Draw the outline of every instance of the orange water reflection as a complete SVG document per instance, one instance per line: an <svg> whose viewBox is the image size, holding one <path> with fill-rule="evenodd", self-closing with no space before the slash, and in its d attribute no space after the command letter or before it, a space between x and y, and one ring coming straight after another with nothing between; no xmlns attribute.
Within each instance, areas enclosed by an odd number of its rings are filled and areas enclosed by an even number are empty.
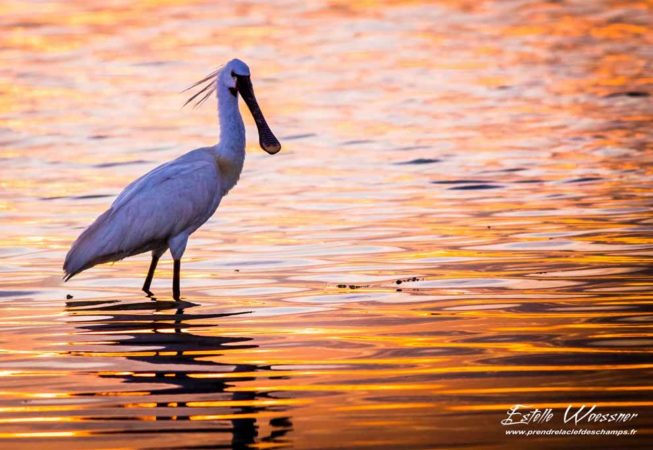
<svg viewBox="0 0 653 450"><path fill-rule="evenodd" d="M651 258L653 249L650 187L653 174L651 58L653 10L650 2L442 1L267 2L125 1L106 3L2 1L0 44L0 261L3 340L0 346L0 447L45 445L49 448L343 448L423 448L465 446L472 448L523 448L524 441L507 439L499 423L512 403L558 408L586 403L637 413L638 439L651 435ZM259 152L248 115L250 142L245 174L214 219L192 238L185 265L185 304L168 303L171 262L164 260L153 289L161 298L158 304L138 295L148 260L145 256L94 269L64 286L60 280L62 259L73 238L127 183L159 163L190 149L215 142L218 134L213 109L181 110L180 90L234 55L251 63L259 101L285 148L273 158ZM534 437L526 443L538 448L581 448L588 440ZM605 438L605 448L621 448L635 441Z"/></svg>

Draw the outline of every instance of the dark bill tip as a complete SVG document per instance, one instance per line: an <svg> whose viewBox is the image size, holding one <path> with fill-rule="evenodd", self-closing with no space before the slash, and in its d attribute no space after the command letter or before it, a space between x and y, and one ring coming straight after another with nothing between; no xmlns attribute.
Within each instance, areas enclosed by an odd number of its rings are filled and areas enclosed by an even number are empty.
<svg viewBox="0 0 653 450"><path fill-rule="evenodd" d="M278 153L281 149L281 144L272 133L268 126L267 130L267 134L262 132L261 128L259 126L259 143L261 147L265 151L270 154L274 154Z"/></svg>

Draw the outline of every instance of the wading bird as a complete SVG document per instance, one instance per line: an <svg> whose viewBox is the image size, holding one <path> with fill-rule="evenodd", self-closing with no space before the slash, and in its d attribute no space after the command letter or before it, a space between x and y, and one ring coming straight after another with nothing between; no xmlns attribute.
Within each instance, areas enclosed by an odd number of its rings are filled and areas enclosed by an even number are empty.
<svg viewBox="0 0 653 450"><path fill-rule="evenodd" d="M245 155L245 130L238 106L238 93L243 97L257 125L260 145L269 154L276 154L282 147L267 124L254 95L249 68L244 62L235 59L187 89L201 86L200 90L186 102L199 105L213 93L217 92L220 139L217 145L194 150L156 168L127 186L107 211L100 215L74 242L66 257L64 265L65 281L82 271L102 263L117 261L130 256L151 251L152 259L143 288L150 295L150 286L159 258L169 248L174 261L173 298L180 301L180 266L189 236L213 215L222 199L237 182L243 167Z"/></svg>

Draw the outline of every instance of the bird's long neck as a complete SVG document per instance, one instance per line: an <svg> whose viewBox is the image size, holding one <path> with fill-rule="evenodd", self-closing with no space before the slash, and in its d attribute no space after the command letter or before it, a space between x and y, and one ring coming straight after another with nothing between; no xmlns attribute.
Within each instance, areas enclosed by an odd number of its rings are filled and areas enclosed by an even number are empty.
<svg viewBox="0 0 653 450"><path fill-rule="evenodd" d="M243 167L245 156L245 127L239 109L237 96L233 95L227 87L223 84L218 82L217 94L218 104L218 112L220 127L220 139L215 150L221 177L222 189L223 193L228 192L237 182Z"/></svg>

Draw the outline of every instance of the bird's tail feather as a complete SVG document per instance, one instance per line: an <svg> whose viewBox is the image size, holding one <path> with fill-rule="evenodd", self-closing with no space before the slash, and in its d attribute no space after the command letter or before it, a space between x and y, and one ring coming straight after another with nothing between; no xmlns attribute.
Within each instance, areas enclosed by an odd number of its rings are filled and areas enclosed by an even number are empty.
<svg viewBox="0 0 653 450"><path fill-rule="evenodd" d="M112 261L116 261L127 256L119 248L120 237L119 233L120 231L111 226L111 220L112 209L109 209L95 220L78 238L72 246L66 257L63 268L65 272L64 281L67 281L77 274L89 268L101 263Z"/></svg>

